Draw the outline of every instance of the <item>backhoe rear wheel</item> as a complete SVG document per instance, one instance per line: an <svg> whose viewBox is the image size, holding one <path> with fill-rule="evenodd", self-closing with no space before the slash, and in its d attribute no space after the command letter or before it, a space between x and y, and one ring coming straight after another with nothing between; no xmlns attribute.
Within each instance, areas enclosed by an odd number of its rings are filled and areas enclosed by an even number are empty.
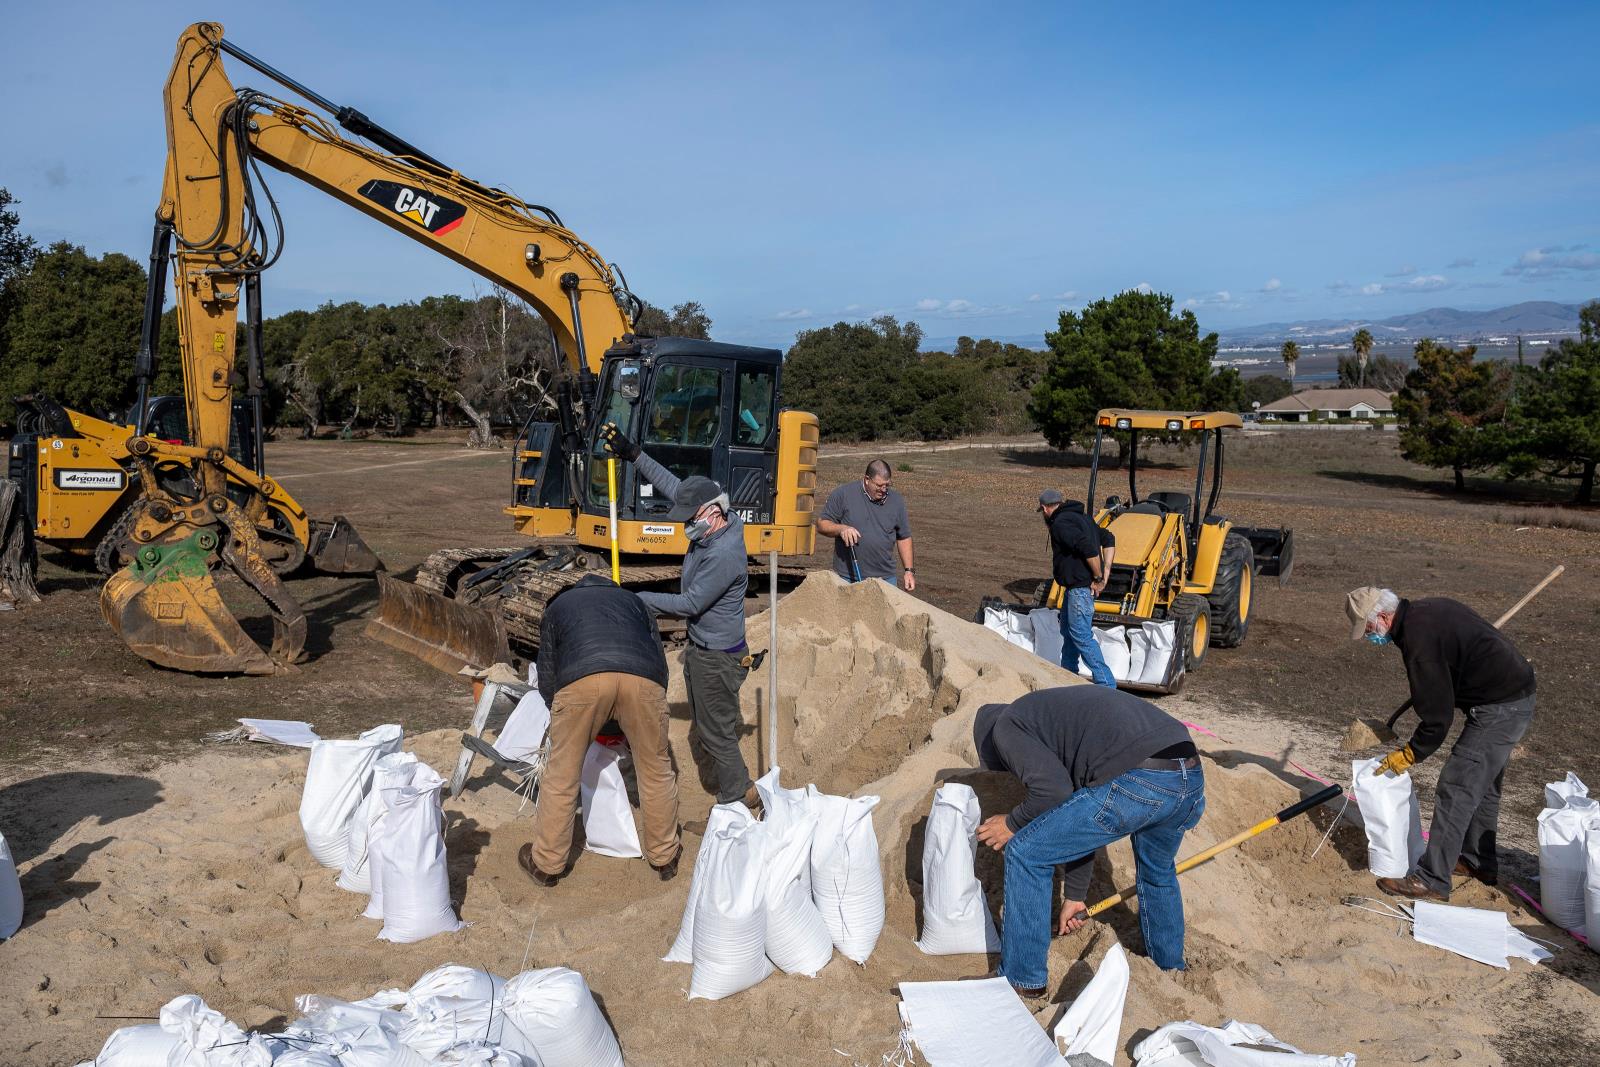
<svg viewBox="0 0 1600 1067"><path fill-rule="evenodd" d="M1220 554L1213 590L1208 598L1210 621L1210 642L1213 647L1234 648L1242 644L1248 631L1251 611L1253 570L1254 566L1253 549L1248 539L1236 534L1228 534Z"/></svg>
<svg viewBox="0 0 1600 1067"><path fill-rule="evenodd" d="M1174 600L1169 614L1177 623L1175 638L1178 646L1184 650L1186 671L1195 671L1203 661L1210 643L1210 616L1207 598L1197 594L1180 594Z"/></svg>

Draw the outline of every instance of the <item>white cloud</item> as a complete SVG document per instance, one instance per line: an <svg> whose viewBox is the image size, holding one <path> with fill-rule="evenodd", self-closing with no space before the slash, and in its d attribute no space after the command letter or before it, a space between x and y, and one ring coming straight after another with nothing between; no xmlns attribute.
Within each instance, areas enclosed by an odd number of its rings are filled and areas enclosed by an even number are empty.
<svg viewBox="0 0 1600 1067"><path fill-rule="evenodd" d="M1027 298L1027 302L1038 302L1042 300L1041 294L1037 293L1032 293Z"/></svg>
<svg viewBox="0 0 1600 1067"><path fill-rule="evenodd" d="M944 308L944 302L938 299L930 298L924 298L917 301L915 305L915 310L920 311L936 311Z"/></svg>
<svg viewBox="0 0 1600 1067"><path fill-rule="evenodd" d="M970 318L1012 314L1019 309L1006 305L979 305L967 299L959 298L944 300L932 298L923 298L914 305L912 312L924 318Z"/></svg>
<svg viewBox="0 0 1600 1067"><path fill-rule="evenodd" d="M774 318L779 321L786 321L806 319L811 318L813 314L812 310L808 308L800 308L780 311L775 314Z"/></svg>
<svg viewBox="0 0 1600 1067"><path fill-rule="evenodd" d="M1417 273L1419 269L1413 265L1404 265L1397 270L1384 275L1387 277L1393 278L1408 277Z"/></svg>
<svg viewBox="0 0 1600 1067"><path fill-rule="evenodd" d="M1502 272L1507 275L1521 275L1529 277L1543 277L1567 271L1591 271L1600 270L1600 254L1585 251L1583 245L1545 247L1526 252L1513 264Z"/></svg>
<svg viewBox="0 0 1600 1067"><path fill-rule="evenodd" d="M1379 283L1369 283L1361 287L1360 292L1364 295L1372 296L1384 293L1384 286Z"/></svg>
<svg viewBox="0 0 1600 1067"><path fill-rule="evenodd" d="M858 304L851 304L846 306L843 310L846 313L853 313L858 312L862 309L862 305Z"/></svg>
<svg viewBox="0 0 1600 1067"><path fill-rule="evenodd" d="M1448 269L1458 269L1471 268L1476 266L1477 262L1475 258L1467 257L1459 257L1446 265Z"/></svg>
<svg viewBox="0 0 1600 1067"><path fill-rule="evenodd" d="M1077 291L1073 290L1069 290L1056 294L1052 299L1059 301L1070 301L1075 299L1078 295Z"/></svg>
<svg viewBox="0 0 1600 1067"><path fill-rule="evenodd" d="M1152 286L1147 282L1142 281L1133 287L1133 291L1146 295L1150 294L1154 291Z"/></svg>
<svg viewBox="0 0 1600 1067"><path fill-rule="evenodd" d="M1270 279L1261 287L1260 292L1265 293L1271 293L1276 292L1282 289L1282 281L1275 277Z"/></svg>
<svg viewBox="0 0 1600 1067"><path fill-rule="evenodd" d="M1450 287L1451 283L1444 276L1434 274L1430 275L1420 275L1409 280L1404 284L1403 288L1408 291L1419 292L1427 292L1438 291Z"/></svg>
<svg viewBox="0 0 1600 1067"><path fill-rule="evenodd" d="M1189 308L1210 307L1228 307L1236 306L1229 290L1221 290L1205 296L1187 298L1182 305Z"/></svg>

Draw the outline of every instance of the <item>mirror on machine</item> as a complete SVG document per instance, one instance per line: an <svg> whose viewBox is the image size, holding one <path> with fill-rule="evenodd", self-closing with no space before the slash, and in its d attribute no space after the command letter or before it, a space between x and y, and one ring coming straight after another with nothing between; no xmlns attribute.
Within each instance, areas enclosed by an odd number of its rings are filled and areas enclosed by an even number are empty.
<svg viewBox="0 0 1600 1067"><path fill-rule="evenodd" d="M617 380L617 389L621 396L629 400L637 399L640 395L641 369L640 361L636 359L622 360L618 365Z"/></svg>

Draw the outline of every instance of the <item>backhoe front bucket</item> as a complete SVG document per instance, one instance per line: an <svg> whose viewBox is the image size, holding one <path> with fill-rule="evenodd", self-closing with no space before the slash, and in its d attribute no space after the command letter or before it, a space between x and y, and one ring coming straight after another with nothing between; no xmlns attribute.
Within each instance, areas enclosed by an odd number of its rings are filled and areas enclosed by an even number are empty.
<svg viewBox="0 0 1600 1067"><path fill-rule="evenodd" d="M327 574L370 574L383 570L383 564L344 515L335 515L331 522L312 520L308 553L316 571Z"/></svg>
<svg viewBox="0 0 1600 1067"><path fill-rule="evenodd" d="M170 546L144 546L132 564L113 575L101 590L101 611L110 626L136 654L158 665L184 671L210 673L274 674L279 668L245 632L220 597L208 565L210 550L200 546L204 531Z"/></svg>
<svg viewBox="0 0 1600 1067"><path fill-rule="evenodd" d="M494 663L511 661L504 624L495 608L462 603L379 572L379 615L368 623L366 634L439 668L453 673L465 666L485 669Z"/></svg>

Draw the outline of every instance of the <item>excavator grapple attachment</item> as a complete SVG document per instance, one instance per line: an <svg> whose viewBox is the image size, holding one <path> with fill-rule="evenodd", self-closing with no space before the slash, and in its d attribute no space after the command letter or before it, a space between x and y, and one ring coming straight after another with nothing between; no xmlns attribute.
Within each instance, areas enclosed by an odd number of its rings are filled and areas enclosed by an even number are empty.
<svg viewBox="0 0 1600 1067"><path fill-rule="evenodd" d="M191 672L214 673L273 674L278 666L243 630L229 608L223 602L207 563L214 557L215 534L201 530L172 545L141 547L132 563L112 576L102 589L100 610L111 627L137 655L161 666Z"/></svg>
<svg viewBox="0 0 1600 1067"><path fill-rule="evenodd" d="M40 597L35 584L36 554L32 528L22 503L20 487L16 481L0 477L0 602L38 602Z"/></svg>
<svg viewBox="0 0 1600 1067"><path fill-rule="evenodd" d="M337 515L330 521L312 520L309 553L314 569L323 574L372 574L384 569L383 564L345 516Z"/></svg>
<svg viewBox="0 0 1600 1067"><path fill-rule="evenodd" d="M368 623L367 634L399 650L412 654L439 669L454 672L466 665L484 669L496 662L509 662L510 656L504 624L493 606L480 606L457 601L379 572L379 615Z"/></svg>

